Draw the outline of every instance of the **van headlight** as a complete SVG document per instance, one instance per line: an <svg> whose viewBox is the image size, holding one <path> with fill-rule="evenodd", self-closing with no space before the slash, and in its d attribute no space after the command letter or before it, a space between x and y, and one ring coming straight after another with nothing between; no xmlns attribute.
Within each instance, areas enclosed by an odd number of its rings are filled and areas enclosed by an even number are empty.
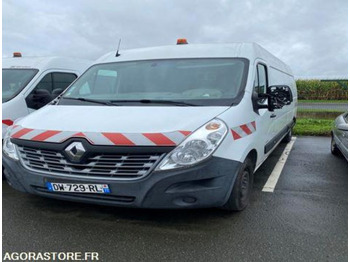
<svg viewBox="0 0 350 262"><path fill-rule="evenodd" d="M11 141L10 138L11 138L10 136L12 128L10 127L9 127L6 132L3 141L3 153L10 158L14 160L19 160L19 159L15 146Z"/></svg>
<svg viewBox="0 0 350 262"><path fill-rule="evenodd" d="M179 145L164 158L158 166L156 170L166 170L173 169L190 166L198 163L206 159L211 156L223 140L226 135L228 131L226 124L222 121L218 119L214 119L198 129L188 137Z"/></svg>

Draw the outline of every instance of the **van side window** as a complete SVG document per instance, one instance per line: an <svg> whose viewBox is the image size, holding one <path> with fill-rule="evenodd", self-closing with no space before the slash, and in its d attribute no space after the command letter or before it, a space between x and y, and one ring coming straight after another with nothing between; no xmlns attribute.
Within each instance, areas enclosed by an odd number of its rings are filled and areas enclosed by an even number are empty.
<svg viewBox="0 0 350 262"><path fill-rule="evenodd" d="M259 93L259 86L258 75L258 71L256 68L256 72L254 80L254 92Z"/></svg>
<svg viewBox="0 0 350 262"><path fill-rule="evenodd" d="M259 64L257 66L257 84L255 84L255 92L259 94L265 94L267 89L268 84L267 73L267 69L265 65Z"/></svg>
<svg viewBox="0 0 350 262"><path fill-rule="evenodd" d="M38 109L44 106L55 98L64 91L64 89L68 87L77 77L74 73L69 73L53 72L55 73L50 73L46 74L27 97L26 96L26 101L28 108L34 109Z"/></svg>
<svg viewBox="0 0 350 262"><path fill-rule="evenodd" d="M62 91L70 85L77 77L75 74L69 73L52 73L53 88L53 92L56 89L62 89Z"/></svg>
<svg viewBox="0 0 350 262"><path fill-rule="evenodd" d="M50 73L46 75L45 75L37 85L32 92L37 89L44 89L51 93L52 91L53 84L52 83L52 74Z"/></svg>

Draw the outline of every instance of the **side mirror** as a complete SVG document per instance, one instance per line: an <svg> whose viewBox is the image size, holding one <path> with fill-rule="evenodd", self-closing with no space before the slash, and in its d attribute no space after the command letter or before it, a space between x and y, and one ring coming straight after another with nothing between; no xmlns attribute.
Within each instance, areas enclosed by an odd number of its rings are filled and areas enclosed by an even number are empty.
<svg viewBox="0 0 350 262"><path fill-rule="evenodd" d="M38 109L44 106L50 102L51 102L52 98L50 93L48 90L44 89L35 89L26 99L26 100L28 107L34 109Z"/></svg>
<svg viewBox="0 0 350 262"><path fill-rule="evenodd" d="M337 124L337 128L340 130L344 131L348 131L348 124L343 123L338 125Z"/></svg>
<svg viewBox="0 0 350 262"><path fill-rule="evenodd" d="M267 98L268 103L266 104L268 105L259 105L259 109L262 108L266 108L270 111L274 111L276 109L281 109L283 106L290 105L293 100L293 98L291 90L288 86L280 85L276 85L274 86L269 86L267 89L267 94L259 95L260 98Z"/></svg>
<svg viewBox="0 0 350 262"><path fill-rule="evenodd" d="M48 90L44 89L38 89L33 92L33 100L36 101L41 101L48 98L49 97L51 97L50 92Z"/></svg>

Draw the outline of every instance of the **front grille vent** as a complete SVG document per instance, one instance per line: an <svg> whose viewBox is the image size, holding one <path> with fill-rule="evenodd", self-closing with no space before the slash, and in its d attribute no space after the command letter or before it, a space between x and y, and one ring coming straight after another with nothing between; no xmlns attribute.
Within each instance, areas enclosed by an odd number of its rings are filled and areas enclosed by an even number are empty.
<svg viewBox="0 0 350 262"><path fill-rule="evenodd" d="M65 156L60 152L35 148L24 146L18 146L18 151L22 162L25 167L32 170L49 173L55 173L69 175L88 176L121 179L134 179L146 176L158 163L164 154L160 153L148 154L100 154L98 153L90 156L84 163L80 164L73 163L67 160Z"/></svg>

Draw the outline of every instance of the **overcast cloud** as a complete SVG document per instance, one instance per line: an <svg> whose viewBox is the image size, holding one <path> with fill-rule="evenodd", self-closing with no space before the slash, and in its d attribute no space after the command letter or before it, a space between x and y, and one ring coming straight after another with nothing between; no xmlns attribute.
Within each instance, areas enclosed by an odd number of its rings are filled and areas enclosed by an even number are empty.
<svg viewBox="0 0 350 262"><path fill-rule="evenodd" d="M172 0L163 1L149 0L138 1L106 0L3 0L3 56L11 56L13 51L21 51L24 55L37 56L59 55L95 59L109 51L116 49L119 38L122 38L122 49L174 44L177 38L184 37L191 43L257 42L289 65L297 76L347 76L347 59L348 55L347 42L347 0L320 1L316 0L278 0L273 1L227 0Z"/></svg>

